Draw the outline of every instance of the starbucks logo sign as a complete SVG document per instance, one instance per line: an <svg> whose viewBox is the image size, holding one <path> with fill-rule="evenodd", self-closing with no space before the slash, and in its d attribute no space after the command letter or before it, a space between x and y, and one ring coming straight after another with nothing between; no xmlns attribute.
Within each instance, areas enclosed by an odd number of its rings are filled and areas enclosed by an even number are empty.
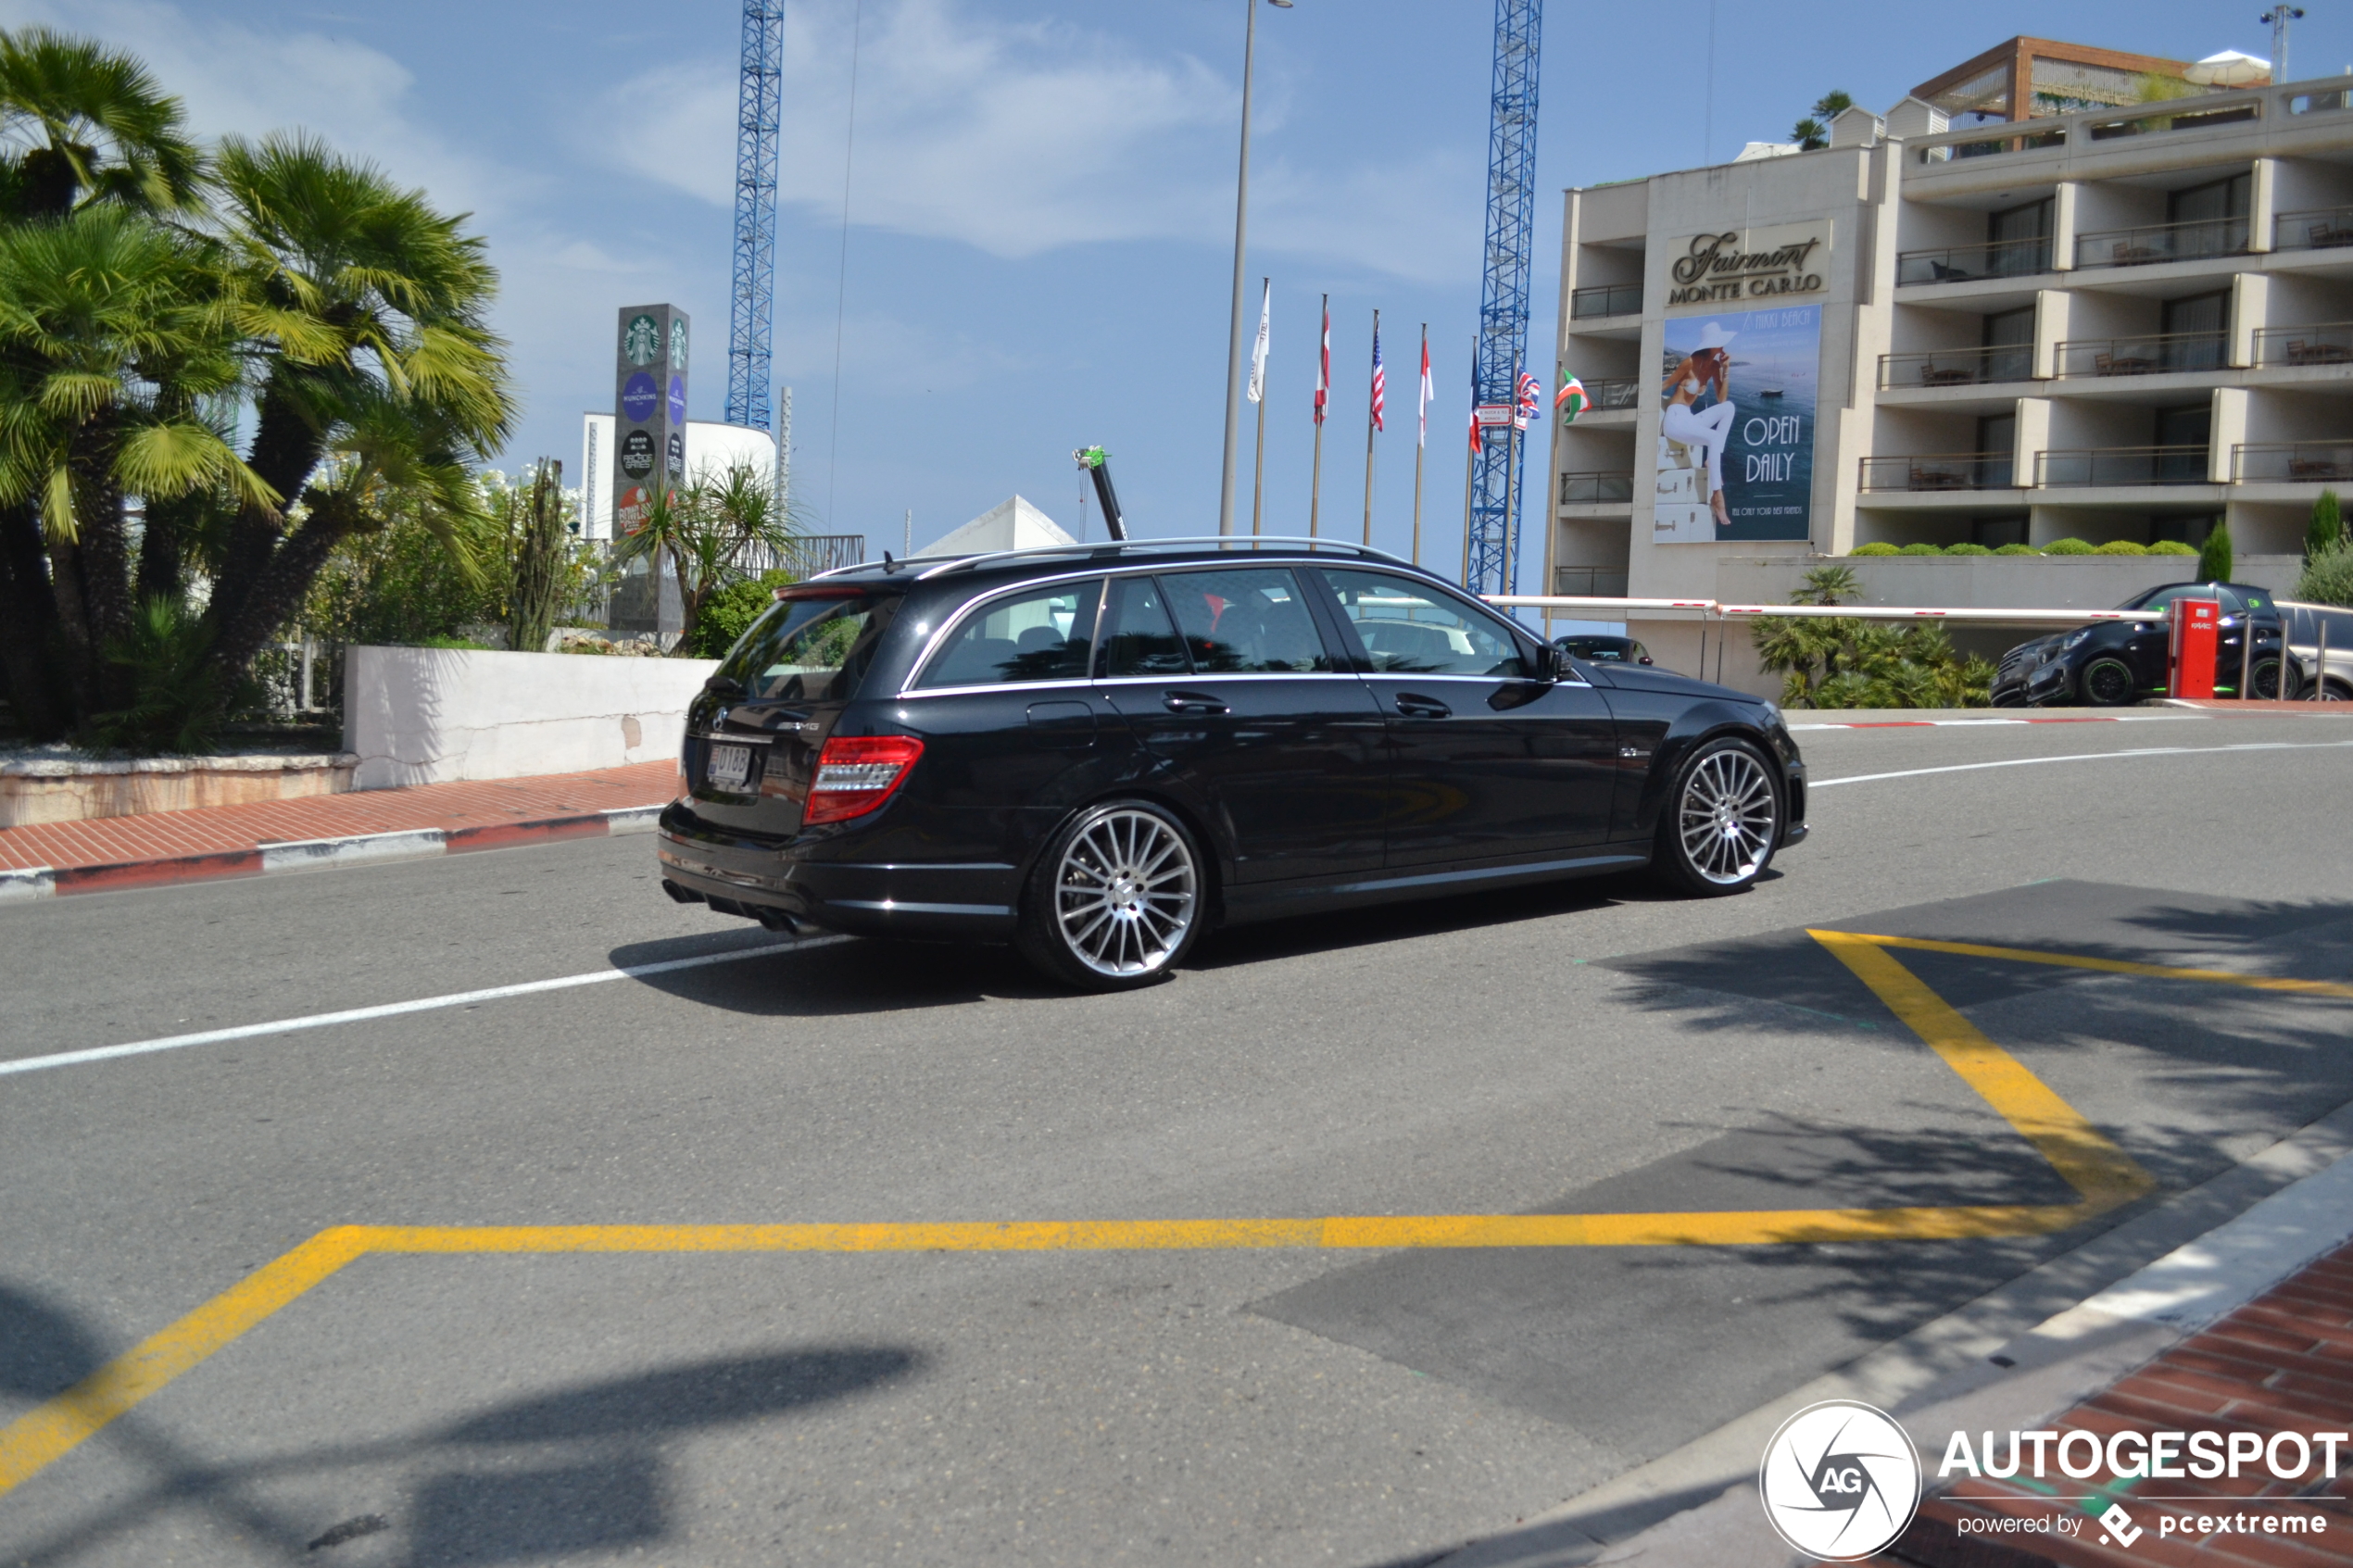
<svg viewBox="0 0 2353 1568"><path fill-rule="evenodd" d="M688 323L684 318L673 318L671 325L669 348L671 368L675 371L684 372L688 367Z"/></svg>
<svg viewBox="0 0 2353 1568"><path fill-rule="evenodd" d="M623 356L631 364L641 367L649 365L659 357L661 347L661 332L651 313L639 313L632 318L623 328L621 345ZM676 351L683 355L683 346Z"/></svg>

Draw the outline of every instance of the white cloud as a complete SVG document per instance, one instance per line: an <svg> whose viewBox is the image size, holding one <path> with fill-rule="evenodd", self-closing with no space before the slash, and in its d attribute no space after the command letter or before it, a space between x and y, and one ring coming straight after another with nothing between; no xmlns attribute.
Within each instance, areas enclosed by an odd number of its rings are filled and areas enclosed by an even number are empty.
<svg viewBox="0 0 2353 1568"><path fill-rule="evenodd" d="M1074 242L1215 234L1231 184L1189 168L1230 131L1239 104L1232 87L1196 60L1144 60L1101 39L976 20L948 0L900 0L868 7L860 46L852 220L914 235L958 240L1001 257L1023 257ZM780 200L827 215L838 212L849 108L851 7L811 3L786 12ZM732 59L656 69L615 92L612 111L659 102L673 135L612 145L625 166L722 206L732 205L738 79Z"/></svg>

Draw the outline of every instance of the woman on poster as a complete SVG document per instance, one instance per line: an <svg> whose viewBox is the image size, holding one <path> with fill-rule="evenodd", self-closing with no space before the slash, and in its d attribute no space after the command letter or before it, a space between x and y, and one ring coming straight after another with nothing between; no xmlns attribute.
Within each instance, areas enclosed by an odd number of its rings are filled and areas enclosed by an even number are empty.
<svg viewBox="0 0 2353 1568"><path fill-rule="evenodd" d="M1720 527L1730 521L1725 498L1722 462L1724 449L1737 415L1736 407L1728 397L1729 344L1735 335L1710 321L1691 354L1679 363L1667 379L1664 388L1669 401L1662 415L1661 435L1685 444L1705 446L1710 510ZM1712 391L1715 402L1703 412L1695 407L1702 394Z"/></svg>

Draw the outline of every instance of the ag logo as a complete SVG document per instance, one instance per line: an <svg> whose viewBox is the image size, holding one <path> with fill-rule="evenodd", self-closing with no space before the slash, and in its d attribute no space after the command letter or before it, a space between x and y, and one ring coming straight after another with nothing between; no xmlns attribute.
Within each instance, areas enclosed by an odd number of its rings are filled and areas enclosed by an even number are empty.
<svg viewBox="0 0 2353 1568"><path fill-rule="evenodd" d="M631 364L640 367L649 366L661 352L661 333L654 317L648 313L640 313L631 319L623 331L621 346L623 355Z"/></svg>
<svg viewBox="0 0 2353 1568"><path fill-rule="evenodd" d="M620 463L624 472L633 479L644 479L652 471L655 460L653 440L646 431L633 429L624 436L620 448Z"/></svg>
<svg viewBox="0 0 2353 1568"><path fill-rule="evenodd" d="M1872 1556L1894 1541L1907 1526L1918 1505L1922 1472L1909 1436L1886 1413L1857 1401L1830 1400L1806 1407L1786 1421L1768 1442L1759 1474L1760 1491L1768 1520L1789 1546L1821 1562L1854 1562Z"/></svg>

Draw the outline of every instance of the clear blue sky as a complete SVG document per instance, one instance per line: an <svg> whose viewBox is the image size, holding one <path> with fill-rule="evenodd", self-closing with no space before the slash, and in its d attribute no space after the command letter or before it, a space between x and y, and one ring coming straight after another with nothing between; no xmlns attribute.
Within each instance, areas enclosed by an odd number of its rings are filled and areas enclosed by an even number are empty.
<svg viewBox="0 0 2353 1568"><path fill-rule="evenodd" d="M864 0L837 405L834 372L851 18L861 0L801 0L789 7L776 377L795 389L795 491L824 525L896 546L906 508L921 543L1018 490L1069 527L1076 522L1074 445L1106 445L1132 521L1145 533L1214 532L1220 449L1242 8L1239 0L1077 5L1067 0ZM305 125L474 216L505 278L497 325L511 341L525 408L510 462L546 452L577 467L579 412L609 402L615 307L665 298L692 312L698 332L694 417L722 414L739 11L724 0L471 0L333 6L260 0L0 0L0 21L46 20L143 53L205 133ZM1492 15L1489 0L1302 0L1289 12L1262 8L1251 274L1276 280L1266 480L1272 531L1304 531L1316 295L1332 294L1336 390L1323 473L1327 526L1353 532L1362 510L1369 315L1380 307L1390 396L1376 503L1376 542L1403 549L1411 516L1415 339L1428 321L1437 383L1425 506L1435 560L1458 558L1468 341L1476 317ZM2020 31L2189 59L2228 47L2269 55L2259 0L1984 0L1965 6L1866 0L1610 5L1554 3L1545 21L1533 341L1541 362L1555 307L1560 188L1729 157L1746 140L1776 139L1827 88L1881 110L1919 82ZM2308 0L2292 58L2299 78L2353 64L2353 0ZM1717 27L1712 118L1706 75L1711 10Z"/></svg>

